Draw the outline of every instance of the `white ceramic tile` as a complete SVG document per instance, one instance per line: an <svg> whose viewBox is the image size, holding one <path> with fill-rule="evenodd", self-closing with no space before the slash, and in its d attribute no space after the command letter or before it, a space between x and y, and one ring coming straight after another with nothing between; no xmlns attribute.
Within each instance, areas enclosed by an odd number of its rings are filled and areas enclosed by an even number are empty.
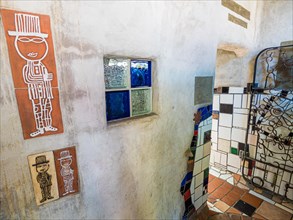
<svg viewBox="0 0 293 220"><path fill-rule="evenodd" d="M212 119L212 130L214 131L218 131L218 120L214 119Z"/></svg>
<svg viewBox="0 0 293 220"><path fill-rule="evenodd" d="M248 116L249 115L239 114L235 114L234 112L233 117L233 127L247 128Z"/></svg>
<svg viewBox="0 0 293 220"><path fill-rule="evenodd" d="M277 203L275 203L276 206L292 214L293 214L293 210L286 207Z"/></svg>
<svg viewBox="0 0 293 220"><path fill-rule="evenodd" d="M203 202L204 204L207 200L208 198L208 194L207 192L204 196L203 194Z"/></svg>
<svg viewBox="0 0 293 220"><path fill-rule="evenodd" d="M211 149L217 151L218 150L217 145L216 143L212 143L212 145Z"/></svg>
<svg viewBox="0 0 293 220"><path fill-rule="evenodd" d="M237 148L238 150L238 142L232 141L231 142L231 147Z"/></svg>
<svg viewBox="0 0 293 220"><path fill-rule="evenodd" d="M233 104L233 95L227 94L221 94L220 97L220 103L223 104Z"/></svg>
<svg viewBox="0 0 293 220"><path fill-rule="evenodd" d="M211 140L213 143L217 143L218 142L217 138L218 140L218 132L214 131L211 131Z"/></svg>
<svg viewBox="0 0 293 220"><path fill-rule="evenodd" d="M285 171L283 175L283 181L285 181L289 183L290 181L290 173ZM293 177L292 176L292 178L293 178Z"/></svg>
<svg viewBox="0 0 293 220"><path fill-rule="evenodd" d="M219 177L220 175L220 173L219 172L215 170L215 167L211 167L211 170L210 168L209 173L216 177Z"/></svg>
<svg viewBox="0 0 293 220"><path fill-rule="evenodd" d="M234 185L234 179L235 178L231 177L226 180L226 181L232 185Z"/></svg>
<svg viewBox="0 0 293 220"><path fill-rule="evenodd" d="M250 108L250 104L251 94L248 94L247 97L247 104L246 108Z"/></svg>
<svg viewBox="0 0 293 220"><path fill-rule="evenodd" d="M228 127L232 127L232 114L230 114L220 113L219 116L219 125L222 126Z"/></svg>
<svg viewBox="0 0 293 220"><path fill-rule="evenodd" d="M194 189L195 193L194 192L195 196L194 194L194 200L193 201L197 200L198 198L202 196L202 191L203 185L201 185Z"/></svg>
<svg viewBox="0 0 293 220"><path fill-rule="evenodd" d="M192 181L190 186L190 190L191 194L194 194L195 182L195 180L193 176Z"/></svg>
<svg viewBox="0 0 293 220"><path fill-rule="evenodd" d="M259 194L256 192L252 190L251 191L250 189L249 194L251 194L263 200L268 202L269 203L274 205L275 203L275 202L260 194Z"/></svg>
<svg viewBox="0 0 293 220"><path fill-rule="evenodd" d="M218 150L223 151L227 153L231 152L230 151L230 148L231 144L229 140L222 139L218 139Z"/></svg>
<svg viewBox="0 0 293 220"><path fill-rule="evenodd" d="M232 166L236 168L240 168L240 161L241 163L239 156L237 155L232 154L228 154L228 165Z"/></svg>
<svg viewBox="0 0 293 220"><path fill-rule="evenodd" d="M250 145L249 146L249 153L250 157L255 158L256 150L256 146Z"/></svg>
<svg viewBox="0 0 293 220"><path fill-rule="evenodd" d="M231 128L230 128L219 126L219 128L218 137L223 139L230 140L231 138Z"/></svg>
<svg viewBox="0 0 293 220"><path fill-rule="evenodd" d="M213 150L211 150L210 159L210 164L214 164L215 161L214 157L215 159L215 151Z"/></svg>
<svg viewBox="0 0 293 220"><path fill-rule="evenodd" d="M199 209L203 203L202 198L201 196L200 198L199 198L195 201L194 205L196 209Z"/></svg>
<svg viewBox="0 0 293 220"><path fill-rule="evenodd" d="M247 98L247 94L244 94L242 97L242 108L247 108L247 104L248 100Z"/></svg>
<svg viewBox="0 0 293 220"><path fill-rule="evenodd" d="M195 176L195 187L197 187L202 184L203 184L204 174L202 171L200 174L199 172L199 174Z"/></svg>
<svg viewBox="0 0 293 220"><path fill-rule="evenodd" d="M248 142L247 140L248 144L253 145L255 145L256 147L257 141L257 135L249 134L248 135Z"/></svg>
<svg viewBox="0 0 293 220"><path fill-rule="evenodd" d="M194 167L193 174L196 175L202 171L201 166L201 160L198 161L194 163Z"/></svg>
<svg viewBox="0 0 293 220"><path fill-rule="evenodd" d="M246 135L246 130L242 129L234 128L232 128L232 135L231 140L237 141L243 143L245 143Z"/></svg>
<svg viewBox="0 0 293 220"><path fill-rule="evenodd" d="M200 146L196 148L195 159L195 161L202 159L203 155L203 146Z"/></svg>
<svg viewBox="0 0 293 220"><path fill-rule="evenodd" d="M238 173L239 169L236 168L228 165L227 168L227 170L232 172L233 173Z"/></svg>
<svg viewBox="0 0 293 220"><path fill-rule="evenodd" d="M207 143L203 145L203 157L204 157L210 154L211 152L211 147L212 143L211 142L207 142Z"/></svg>
<svg viewBox="0 0 293 220"><path fill-rule="evenodd" d="M220 162L222 165L227 166L227 155L225 154L221 154L221 162Z"/></svg>
<svg viewBox="0 0 293 220"><path fill-rule="evenodd" d="M244 90L244 88L242 87L229 87L229 94L243 94Z"/></svg>
<svg viewBox="0 0 293 220"><path fill-rule="evenodd" d="M214 206L215 207L210 208L210 210L215 212L222 213L224 213L222 211L218 209Z"/></svg>
<svg viewBox="0 0 293 220"><path fill-rule="evenodd" d="M213 110L218 111L219 111L219 108L220 98L218 94L214 94L213 99Z"/></svg>
<svg viewBox="0 0 293 220"><path fill-rule="evenodd" d="M233 107L236 108L241 108L242 106L242 95L234 95L234 100Z"/></svg>
<svg viewBox="0 0 293 220"><path fill-rule="evenodd" d="M221 158L221 154L220 153L215 151L214 156L214 160L216 163L220 163Z"/></svg>
<svg viewBox="0 0 293 220"><path fill-rule="evenodd" d="M194 193L192 194L191 195L192 202L196 201L195 200L195 194Z"/></svg>
<svg viewBox="0 0 293 220"><path fill-rule="evenodd" d="M207 156L203 158L202 163L202 170L204 170L209 167L210 156Z"/></svg>
<svg viewBox="0 0 293 220"><path fill-rule="evenodd" d="M232 175L228 173L226 174L221 174L220 177L221 179L226 180L232 177Z"/></svg>
<svg viewBox="0 0 293 220"><path fill-rule="evenodd" d="M235 113L244 114L248 114L249 112L249 110L247 109L238 108L234 108L233 111Z"/></svg>

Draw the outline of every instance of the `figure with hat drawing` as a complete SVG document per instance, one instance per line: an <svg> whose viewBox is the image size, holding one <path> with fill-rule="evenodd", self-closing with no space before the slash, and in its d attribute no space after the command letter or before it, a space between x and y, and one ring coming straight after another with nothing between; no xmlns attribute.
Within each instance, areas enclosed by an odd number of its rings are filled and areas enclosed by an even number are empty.
<svg viewBox="0 0 293 220"><path fill-rule="evenodd" d="M42 203L47 200L50 199L55 198L51 196L51 189L52 183L51 178L52 180L52 175L48 174L49 165L49 161L47 160L45 155L43 155L35 157L36 163L31 166L36 166L36 171L38 172L37 177L36 179L40 186L41 190L42 198L40 201L40 203Z"/></svg>
<svg viewBox="0 0 293 220"><path fill-rule="evenodd" d="M29 15L28 14L16 13L15 16L15 31L8 31L9 36L15 36L15 40L14 42L16 50L20 57L26 61L22 71L23 79L28 87L28 96L32 103L36 130L30 134L31 137L35 137L39 135L43 134L47 131L57 131L58 129L52 126L52 102L53 96L51 82L53 78L53 74L48 72L47 67L41 62L46 56L48 52L48 44L46 40L49 34L41 33L39 16Z"/></svg>
<svg viewBox="0 0 293 220"><path fill-rule="evenodd" d="M74 171L70 166L72 163L72 154L71 156L68 150L63 150L65 151L60 152L60 159L59 157L61 167L62 167L60 172L62 177L63 177L64 187L65 192L62 194L65 195L69 193L75 192L75 190L73 188L73 183L74 177L73 175Z"/></svg>

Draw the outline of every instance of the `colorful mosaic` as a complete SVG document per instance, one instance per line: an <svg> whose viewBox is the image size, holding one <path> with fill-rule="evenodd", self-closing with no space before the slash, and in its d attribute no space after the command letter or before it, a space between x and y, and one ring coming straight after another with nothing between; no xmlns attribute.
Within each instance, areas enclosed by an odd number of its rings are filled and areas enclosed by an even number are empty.
<svg viewBox="0 0 293 220"><path fill-rule="evenodd" d="M187 169L187 173L182 181L180 191L184 198L185 204L185 211L182 219L186 219L192 215L207 199L207 192L209 165L210 143L209 139L210 135L211 125L212 105L208 105L199 109L195 115L194 113L194 136L193 136L190 148L186 153L186 156L188 156Z"/></svg>

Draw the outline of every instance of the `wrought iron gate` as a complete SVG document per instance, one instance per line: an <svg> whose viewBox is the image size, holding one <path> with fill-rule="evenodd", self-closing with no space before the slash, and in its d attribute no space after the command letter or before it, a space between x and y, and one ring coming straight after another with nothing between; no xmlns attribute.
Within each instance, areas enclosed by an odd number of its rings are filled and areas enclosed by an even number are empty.
<svg viewBox="0 0 293 220"><path fill-rule="evenodd" d="M246 144L242 173L244 178L256 187L263 188L272 193L280 194L286 198L293 199L293 144L292 140L293 134L293 45L288 46L268 48L260 52L256 59L254 73L254 81L248 89L251 95L250 110L247 129Z"/></svg>

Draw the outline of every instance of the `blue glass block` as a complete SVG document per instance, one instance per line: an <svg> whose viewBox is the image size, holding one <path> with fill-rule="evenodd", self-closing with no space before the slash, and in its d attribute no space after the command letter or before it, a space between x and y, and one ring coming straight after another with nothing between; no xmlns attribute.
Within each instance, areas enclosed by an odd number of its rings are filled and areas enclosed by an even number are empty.
<svg viewBox="0 0 293 220"><path fill-rule="evenodd" d="M124 118L126 117L130 117L130 112L129 95L129 91L117 91L113 92L106 92L106 105L107 121Z"/></svg>
<svg viewBox="0 0 293 220"><path fill-rule="evenodd" d="M131 87L133 88L137 87L146 86L151 87L151 65L151 61L136 60L132 60L131 63L131 70L130 68L131 76Z"/></svg>

